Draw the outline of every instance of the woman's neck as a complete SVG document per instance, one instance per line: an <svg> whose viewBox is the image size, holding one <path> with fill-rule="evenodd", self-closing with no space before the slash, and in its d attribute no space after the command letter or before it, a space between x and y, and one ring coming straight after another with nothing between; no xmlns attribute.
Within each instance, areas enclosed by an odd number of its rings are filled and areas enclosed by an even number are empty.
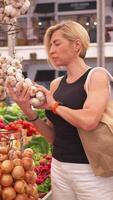
<svg viewBox="0 0 113 200"><path fill-rule="evenodd" d="M76 62L70 63L67 67L67 82L72 82L76 80L80 77L88 70L89 66L85 64L84 60L80 59Z"/></svg>

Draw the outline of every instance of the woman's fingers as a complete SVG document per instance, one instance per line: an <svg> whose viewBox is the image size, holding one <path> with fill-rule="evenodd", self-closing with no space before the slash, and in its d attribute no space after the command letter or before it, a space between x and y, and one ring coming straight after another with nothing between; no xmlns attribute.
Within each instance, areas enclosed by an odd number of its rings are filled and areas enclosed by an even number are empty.
<svg viewBox="0 0 113 200"><path fill-rule="evenodd" d="M23 81L21 81L17 83L16 86L15 90L19 93L21 93L23 89Z"/></svg>
<svg viewBox="0 0 113 200"><path fill-rule="evenodd" d="M7 91L8 95L12 97L13 99L16 98L16 95L13 87L9 85L7 87Z"/></svg>
<svg viewBox="0 0 113 200"><path fill-rule="evenodd" d="M47 89L43 86L39 85L35 85L37 89L37 90L41 91L45 93L45 95L48 94L49 90Z"/></svg>
<svg viewBox="0 0 113 200"><path fill-rule="evenodd" d="M23 85L22 90L20 93L21 98L26 98L27 96L27 99L30 95L30 86L26 83L24 81Z"/></svg>
<svg viewBox="0 0 113 200"><path fill-rule="evenodd" d="M16 88L11 87L9 84L8 89L8 93L12 98L15 102L20 102L18 101L23 102L24 102L28 99L30 99L30 91L29 86L25 83L22 82L18 83L18 84Z"/></svg>

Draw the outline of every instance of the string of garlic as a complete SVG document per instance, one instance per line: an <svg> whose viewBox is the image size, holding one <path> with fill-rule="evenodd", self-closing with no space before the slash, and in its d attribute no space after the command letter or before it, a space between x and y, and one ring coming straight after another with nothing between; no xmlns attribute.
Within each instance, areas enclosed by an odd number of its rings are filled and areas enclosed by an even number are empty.
<svg viewBox="0 0 113 200"><path fill-rule="evenodd" d="M17 17L26 13L30 6L30 1L28 0L1 0L0 3L1 4L0 7L0 22L5 23L14 24L16 21Z"/></svg>
<svg viewBox="0 0 113 200"><path fill-rule="evenodd" d="M34 85L33 85L32 81L28 78L24 78L24 77L22 73L22 65L19 60L15 58L13 59L12 57L8 56L0 56L0 100L4 100L7 96L7 85L11 84L10 85L15 88L15 92L19 92L17 91L20 90L20 86L23 91L22 84L24 88L25 83L26 84L30 86L30 94L31 98L30 100L31 106L33 106L35 108L43 104L45 101L46 100L45 97L44 93L42 91L38 91L37 87Z"/></svg>

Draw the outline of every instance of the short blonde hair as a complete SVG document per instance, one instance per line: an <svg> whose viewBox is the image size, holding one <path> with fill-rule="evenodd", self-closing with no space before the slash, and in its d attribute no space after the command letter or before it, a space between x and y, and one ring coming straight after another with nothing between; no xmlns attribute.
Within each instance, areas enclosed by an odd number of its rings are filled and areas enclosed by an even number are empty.
<svg viewBox="0 0 113 200"><path fill-rule="evenodd" d="M68 20L60 22L55 25L49 27L46 31L44 38L44 43L47 53L49 59L50 59L49 55L50 43L51 38L53 33L58 30L60 30L63 35L63 37L70 41L75 41L76 39L80 39L82 46L81 50L80 48L79 56L82 58L84 58L86 54L86 52L88 48L90 43L90 39L88 33L84 27L80 24L74 21L70 20Z"/></svg>

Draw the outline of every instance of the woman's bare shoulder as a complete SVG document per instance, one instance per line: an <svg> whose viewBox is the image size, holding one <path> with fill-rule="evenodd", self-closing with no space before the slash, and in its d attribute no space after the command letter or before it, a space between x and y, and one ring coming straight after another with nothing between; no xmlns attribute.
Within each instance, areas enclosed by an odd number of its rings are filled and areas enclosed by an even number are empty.
<svg viewBox="0 0 113 200"><path fill-rule="evenodd" d="M62 75L61 77L59 77L53 80L50 85L50 89L53 94L55 91L58 87L63 77Z"/></svg>

